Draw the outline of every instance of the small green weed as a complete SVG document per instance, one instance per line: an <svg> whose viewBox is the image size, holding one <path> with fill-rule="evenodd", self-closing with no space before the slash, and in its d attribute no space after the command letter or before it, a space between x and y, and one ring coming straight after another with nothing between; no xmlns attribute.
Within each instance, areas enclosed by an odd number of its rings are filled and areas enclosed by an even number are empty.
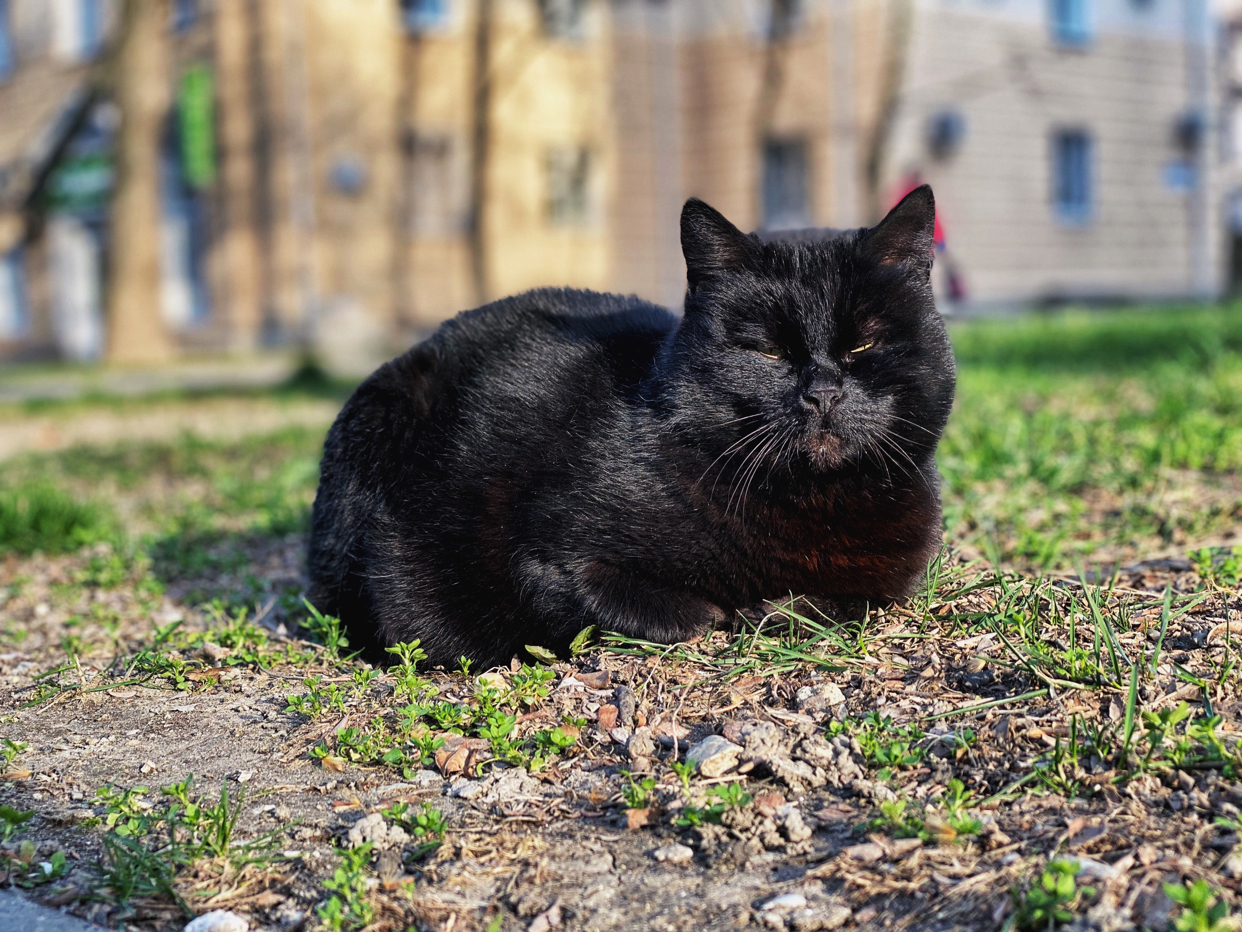
<svg viewBox="0 0 1242 932"><path fill-rule="evenodd" d="M415 809L405 802L396 802L381 812L386 818L402 827L409 835L420 842L411 854L411 858L416 859L437 849L440 845L447 830L447 821L440 810L425 802Z"/></svg>
<svg viewBox="0 0 1242 932"><path fill-rule="evenodd" d="M335 870L332 877L324 882L323 886L333 893L324 904L316 908L316 912L326 928L334 932L360 929L371 924L375 918L375 910L370 901L368 886L368 866L373 843L367 842L353 849L335 849L342 862Z"/></svg>
<svg viewBox="0 0 1242 932"><path fill-rule="evenodd" d="M646 777L636 782L632 774L622 770L622 774L628 782L622 788L622 796L628 809L643 809L649 807L656 784L654 777Z"/></svg>
<svg viewBox="0 0 1242 932"><path fill-rule="evenodd" d="M1011 893L1014 911L1004 925L1004 932L1035 932L1052 929L1059 925L1071 922L1082 901L1096 895L1093 887L1078 887L1075 879L1079 868L1077 861L1052 860L1033 886L1024 892L1013 889Z"/></svg>
<svg viewBox="0 0 1242 932"><path fill-rule="evenodd" d="M1172 928L1179 932L1226 932L1237 928L1236 924L1230 920L1228 903L1211 889L1205 880L1199 878L1189 888L1183 884L1164 883L1163 888L1167 896L1183 908L1173 921Z"/></svg>
<svg viewBox="0 0 1242 932"><path fill-rule="evenodd" d="M719 823L724 813L730 809L744 807L751 802L752 798L744 789L740 783L729 783L712 786L706 791L705 805L699 806L688 804L684 807L681 814L674 820L674 824L680 827L695 827L706 822Z"/></svg>
<svg viewBox="0 0 1242 932"><path fill-rule="evenodd" d="M1193 552L1189 555L1197 573L1202 579L1212 585L1220 587L1236 587L1242 579L1242 546L1204 548Z"/></svg>
<svg viewBox="0 0 1242 932"><path fill-rule="evenodd" d="M34 815L33 810L21 811L5 804L0 804L0 842L6 842L25 830L25 826L30 822Z"/></svg>
<svg viewBox="0 0 1242 932"><path fill-rule="evenodd" d="M5 737L0 739L0 777L9 772L18 756L28 748L28 744Z"/></svg>

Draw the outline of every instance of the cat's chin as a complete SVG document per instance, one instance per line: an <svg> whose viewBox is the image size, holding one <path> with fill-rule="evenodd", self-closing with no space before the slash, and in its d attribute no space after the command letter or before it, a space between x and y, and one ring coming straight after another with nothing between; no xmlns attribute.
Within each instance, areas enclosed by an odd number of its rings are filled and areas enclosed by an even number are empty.
<svg viewBox="0 0 1242 932"><path fill-rule="evenodd" d="M826 471L839 468L847 462L848 444L841 438L829 433L821 433L809 439L806 445L806 451L808 459L812 468L818 471Z"/></svg>

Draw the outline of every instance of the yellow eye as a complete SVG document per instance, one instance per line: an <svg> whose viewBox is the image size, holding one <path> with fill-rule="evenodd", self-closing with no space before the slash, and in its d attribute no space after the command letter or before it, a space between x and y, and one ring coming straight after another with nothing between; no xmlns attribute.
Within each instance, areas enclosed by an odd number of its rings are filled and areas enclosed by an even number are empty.
<svg viewBox="0 0 1242 932"><path fill-rule="evenodd" d="M862 345L851 350L850 353L853 354L861 353L871 348L875 345L872 341Z"/></svg>
<svg viewBox="0 0 1242 932"><path fill-rule="evenodd" d="M774 345L770 343L763 343L753 348L754 352L766 359L771 360L779 360L781 357L779 349Z"/></svg>

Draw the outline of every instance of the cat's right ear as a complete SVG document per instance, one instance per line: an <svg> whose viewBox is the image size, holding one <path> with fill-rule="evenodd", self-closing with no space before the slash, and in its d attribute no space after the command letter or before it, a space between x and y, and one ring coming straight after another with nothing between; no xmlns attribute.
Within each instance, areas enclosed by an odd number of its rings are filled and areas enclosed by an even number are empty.
<svg viewBox="0 0 1242 932"><path fill-rule="evenodd" d="M685 203L681 216L681 241L686 264L689 289L693 293L705 281L750 267L761 257L761 247L753 238L742 232L726 219L721 213L697 198L691 198Z"/></svg>

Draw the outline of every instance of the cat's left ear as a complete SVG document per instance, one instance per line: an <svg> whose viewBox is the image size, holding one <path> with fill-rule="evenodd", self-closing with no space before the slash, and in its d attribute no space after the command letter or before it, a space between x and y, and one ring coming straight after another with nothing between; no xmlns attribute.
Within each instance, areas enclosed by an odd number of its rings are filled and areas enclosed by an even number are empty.
<svg viewBox="0 0 1242 932"><path fill-rule="evenodd" d="M697 198L691 198L685 203L681 216L681 242L686 263L688 284L691 292L696 291L703 282L750 266L761 257L762 248L752 237L742 232L725 218L721 213Z"/></svg>
<svg viewBox="0 0 1242 932"><path fill-rule="evenodd" d="M930 274L935 227L935 204L931 186L924 184L906 195L877 226L866 232L863 241L865 251L882 265L899 265L914 269L922 269L925 276Z"/></svg>

